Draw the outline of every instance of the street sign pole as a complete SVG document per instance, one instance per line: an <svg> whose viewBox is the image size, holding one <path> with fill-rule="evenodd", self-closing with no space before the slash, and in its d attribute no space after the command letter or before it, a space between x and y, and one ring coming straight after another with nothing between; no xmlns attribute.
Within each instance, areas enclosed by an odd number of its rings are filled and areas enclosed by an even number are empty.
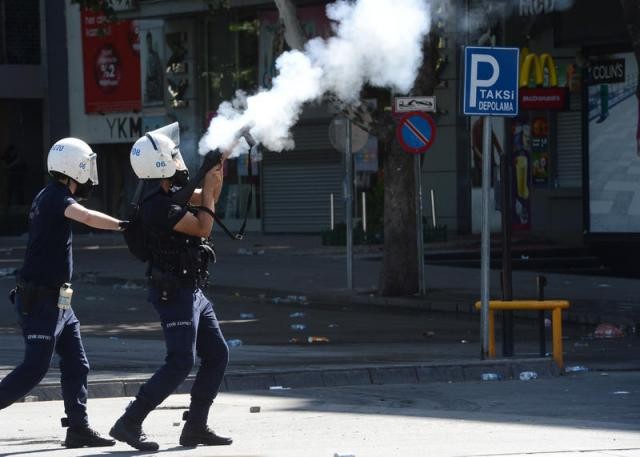
<svg viewBox="0 0 640 457"><path fill-rule="evenodd" d="M518 115L519 65L519 48L476 47L468 46L465 50L465 66L463 108L464 115L481 117L483 124L482 179L482 223L481 246L481 358L488 358L489 354L490 261L490 196L493 136L491 124L492 116L502 116L513 117Z"/></svg>
<svg viewBox="0 0 640 457"><path fill-rule="evenodd" d="M419 290L422 296L426 293L425 279L424 256L423 223L422 173L421 158L419 154L414 155L415 187L416 224L417 245Z"/></svg>
<svg viewBox="0 0 640 457"><path fill-rule="evenodd" d="M346 239L347 261L347 289L353 290L353 171L352 162L351 121L348 117L346 120L346 140L345 163L345 203Z"/></svg>
<svg viewBox="0 0 640 457"><path fill-rule="evenodd" d="M509 301L513 300L512 274L511 247L512 230L511 229L512 219L511 204L512 206L510 173L511 161L510 147L507 147L502 154L500 164L501 183L502 187L501 206L502 232L502 300ZM504 357L510 357L514 355L514 326L513 311L506 311L502 311L503 317L502 333L503 337L502 351Z"/></svg>
<svg viewBox="0 0 640 457"><path fill-rule="evenodd" d="M492 162L491 158L492 140L492 135L491 116L484 116L482 164L482 223L481 246L481 325L482 332L481 337L482 344L481 353L482 359L488 358L489 354L489 312L490 270L490 223L489 219L491 170Z"/></svg>

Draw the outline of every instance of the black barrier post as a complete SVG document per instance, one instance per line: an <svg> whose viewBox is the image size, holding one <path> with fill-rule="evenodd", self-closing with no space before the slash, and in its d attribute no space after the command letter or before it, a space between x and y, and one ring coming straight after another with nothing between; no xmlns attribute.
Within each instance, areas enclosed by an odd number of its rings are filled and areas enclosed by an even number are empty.
<svg viewBox="0 0 640 457"><path fill-rule="evenodd" d="M542 309L539 313L539 328L540 350L540 356L545 358L546 354L546 342L545 319L545 313ZM538 275L536 278L538 296L538 300L543 301L544 299L544 288L547 284L546 276Z"/></svg>
<svg viewBox="0 0 640 457"><path fill-rule="evenodd" d="M501 190L502 251L502 290L503 300L508 301L513 300L512 274L511 243L511 231L512 223L511 204L510 167L510 155L507 149L502 155L500 162ZM505 311L502 311L503 320L502 331L502 349L504 357L514 356L514 328L513 311Z"/></svg>

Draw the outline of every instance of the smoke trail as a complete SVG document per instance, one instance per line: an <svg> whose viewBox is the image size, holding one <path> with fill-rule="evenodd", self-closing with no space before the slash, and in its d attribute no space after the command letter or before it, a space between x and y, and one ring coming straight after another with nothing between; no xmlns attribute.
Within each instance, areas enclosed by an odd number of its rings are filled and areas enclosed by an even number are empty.
<svg viewBox="0 0 640 457"><path fill-rule="evenodd" d="M236 132L245 126L250 126L251 135L270 150L279 151L295 147L289 130L297 121L305 103L319 100L323 94L331 92L347 103L356 103L364 84L391 88L402 94L411 90L422 61L422 42L430 26L429 0L359 0L355 2L340 0L327 6L327 15L333 22L334 36L327 40L316 38L306 44L303 52L291 51L283 53L276 61L278 75L274 79L272 88L250 96L239 92L233 101L222 103L206 134L199 143L200 154L219 147L226 148L232 143ZM244 141L233 153L247 152Z"/></svg>

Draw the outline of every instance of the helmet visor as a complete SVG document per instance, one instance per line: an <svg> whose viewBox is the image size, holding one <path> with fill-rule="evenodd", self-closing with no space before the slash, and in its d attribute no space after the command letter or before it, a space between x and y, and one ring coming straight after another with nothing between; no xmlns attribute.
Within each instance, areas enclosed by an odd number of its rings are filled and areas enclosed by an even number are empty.
<svg viewBox="0 0 640 457"><path fill-rule="evenodd" d="M176 146L179 146L180 142L180 131L178 122L174 122L174 123L164 126L158 129L154 130L148 133L155 134L161 134L166 136L173 141Z"/></svg>
<svg viewBox="0 0 640 457"><path fill-rule="evenodd" d="M178 147L174 148L171 154L172 158L176 164L176 169L179 170L183 170L187 168L185 163L181 155L180 149Z"/></svg>
<svg viewBox="0 0 640 457"><path fill-rule="evenodd" d="M98 185L98 176L97 159L97 155L93 152L89 157L89 178L93 184L94 185Z"/></svg>

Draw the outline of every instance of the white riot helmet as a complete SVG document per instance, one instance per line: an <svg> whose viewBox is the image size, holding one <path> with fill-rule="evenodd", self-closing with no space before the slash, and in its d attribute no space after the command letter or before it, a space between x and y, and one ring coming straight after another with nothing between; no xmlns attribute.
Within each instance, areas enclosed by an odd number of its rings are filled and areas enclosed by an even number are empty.
<svg viewBox="0 0 640 457"><path fill-rule="evenodd" d="M131 151L130 158L131 165L137 177L141 179L151 179L172 178L176 173L176 171L182 171L186 172L187 170L178 147L180 142L179 135L179 125L177 122L147 133L136 141L133 146Z"/></svg>
<svg viewBox="0 0 640 457"><path fill-rule="evenodd" d="M88 144L77 138L70 137L59 140L52 147L49 152L47 161L48 171L51 175L56 172L69 177L81 184L98 185L97 157Z"/></svg>

